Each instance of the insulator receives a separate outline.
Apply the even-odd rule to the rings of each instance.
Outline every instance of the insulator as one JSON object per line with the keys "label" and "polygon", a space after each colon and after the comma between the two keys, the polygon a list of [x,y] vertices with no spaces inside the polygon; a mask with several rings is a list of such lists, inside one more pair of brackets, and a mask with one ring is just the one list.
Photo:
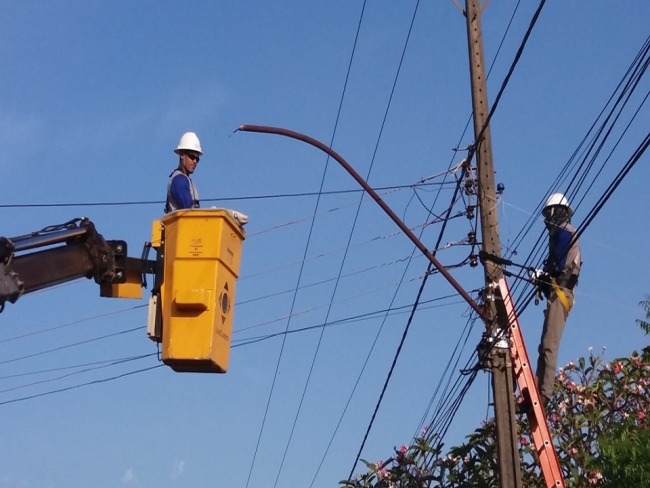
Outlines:
{"label": "insulator", "polygon": [[468,205],[466,209],[466,215],[469,220],[474,219],[474,214],[475,206],[473,205]]}
{"label": "insulator", "polygon": [[478,266],[478,255],[477,255],[473,253],[469,255],[469,263],[472,268],[474,268]]}
{"label": "insulator", "polygon": [[500,195],[502,195],[505,189],[505,185],[502,183],[498,183],[497,186],[497,193]]}
{"label": "insulator", "polygon": [[468,243],[472,245],[476,244],[476,232],[472,231],[471,230],[468,234]]}

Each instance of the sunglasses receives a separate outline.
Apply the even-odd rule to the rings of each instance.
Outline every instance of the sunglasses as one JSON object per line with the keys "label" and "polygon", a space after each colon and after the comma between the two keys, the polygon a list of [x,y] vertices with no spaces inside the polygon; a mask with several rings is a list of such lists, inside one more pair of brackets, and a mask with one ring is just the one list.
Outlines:
{"label": "sunglasses", "polygon": [[187,153],[185,154],[190,160],[194,161],[199,162],[200,158],[200,156],[196,154],[191,153]]}

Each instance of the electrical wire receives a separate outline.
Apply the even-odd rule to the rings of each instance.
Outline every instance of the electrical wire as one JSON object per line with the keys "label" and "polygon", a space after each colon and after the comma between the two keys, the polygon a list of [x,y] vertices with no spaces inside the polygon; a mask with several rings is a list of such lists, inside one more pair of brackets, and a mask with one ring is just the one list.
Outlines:
{"label": "electrical wire", "polygon": [[572,240],[573,242],[577,241],[582,234],[586,229],[590,225],[617,188],[623,180],[645,152],[650,144],[650,133],[648,133],[639,145],[625,165],[605,191],[588,214],[584,221],[579,226]]}
{"label": "electrical wire", "polygon": [[496,109],[514,71],[514,70],[520,59],[529,37],[538,19],[545,4],[546,0],[541,0],[539,5],[530,22],[526,32],[512,63],[501,85],[484,123],[484,124],[476,138],[476,141],[469,153],[468,158],[471,161],[476,146],[480,145],[483,137],[489,125],[491,119]]}
{"label": "electrical wire", "polygon": [[148,355],[133,356],[96,361],[80,364],[50,368],[46,369],[10,374],[11,375],[0,376],[0,380],[10,379],[28,376],[38,375],[61,371],[90,367],[115,362],[125,362],[143,357],[147,357],[158,354],[157,353],[147,354]]}
{"label": "electrical wire", "polygon": [[[315,310],[322,309],[328,306],[330,302],[327,302],[318,304],[308,309],[296,311],[292,311],[290,316],[288,315],[266,320],[262,322],[241,328],[234,332],[239,332],[269,325],[275,323],[287,320],[288,318],[306,314]],[[380,286],[372,289],[366,289],[362,292],[337,300],[335,304],[345,303],[351,301],[359,299],[361,297],[369,295],[378,291],[389,289],[394,289],[404,283],[404,276],[398,282]],[[408,282],[415,282],[423,279],[425,275],[420,275],[405,281]],[[438,271],[427,273],[428,274],[436,274]]]}
{"label": "electrical wire", "polygon": [[[348,273],[344,274],[340,274],[337,276],[302,285],[299,290],[303,290],[319,286],[333,282],[337,282],[342,279],[348,278],[379,269],[380,268],[389,267],[399,263],[405,262],[410,258],[406,257],[397,259],[391,261],[378,264]],[[238,306],[266,299],[273,298],[293,292],[295,289],[285,289],[253,298],[237,303]]]}
{"label": "electrical wire", "polygon": [[[620,183],[620,181],[616,182],[616,180],[612,184],[612,185],[616,184],[615,185],[611,190],[612,191],[608,191],[608,195],[603,195],[599,201],[594,209],[592,209],[592,212],[595,211],[595,213],[591,219],[592,220],[602,208],[602,207],[609,198],[613,192]],[[637,149],[637,151],[633,155],[628,162],[628,164],[632,162],[632,166],[636,163],[643,153],[647,147],[647,137],[646,140],[641,143]],[[454,417],[452,416],[454,415],[450,415],[455,407],[460,404],[458,400],[456,399],[449,405],[453,408],[449,409],[449,408],[444,411],[446,412],[445,421],[441,423],[443,426],[447,426],[448,429],[448,425],[447,420]],[[335,321],[331,322],[326,322],[325,324],[317,326],[311,326],[314,327],[325,327],[331,325],[332,325],[337,322]],[[459,384],[458,388],[461,393],[466,391],[465,386],[460,386]],[[299,330],[291,331],[287,329],[284,333],[284,334],[288,334],[296,332],[300,331]],[[130,204],[132,203],[114,203],[109,205],[115,205]],[[629,171],[631,169],[631,165],[625,172],[625,173],[621,178],[625,176]],[[139,370],[142,371],[146,371],[154,368],[147,368],[149,369]],[[266,338],[269,338],[273,336],[278,336],[276,335],[270,335]],[[439,424],[437,422],[433,422],[434,426]],[[237,345],[239,346],[243,345],[247,345],[247,343]],[[414,189],[414,193],[417,194],[417,190]],[[137,372],[127,373],[130,374],[134,374],[138,372],[136,371]],[[144,204],[151,203],[153,203],[151,202],[144,202]],[[326,192],[322,192],[319,194],[326,194]],[[605,198],[603,202],[601,203],[600,203],[603,198]],[[590,220],[584,228],[591,222]],[[218,199],[221,200],[230,200],[228,199]],[[154,203],[159,204],[160,202],[152,202]],[[0,207],[5,207],[4,205],[0,205]],[[278,479],[279,477],[280,473],[278,471]],[[276,198],[274,197],[265,197],[268,198]],[[114,377],[116,378],[123,377],[121,376],[117,376],[119,377]],[[94,382],[90,382],[92,383],[87,383],[90,384],[94,384]],[[70,204],[71,207],[75,204]],[[110,379],[108,380],[103,380],[105,381],[109,381]],[[250,473],[249,475],[249,480],[250,478]],[[276,485],[277,483],[277,478],[276,480]],[[81,386],[85,386],[83,385],[78,385]],[[64,390],[59,390],[62,391],[66,391]],[[421,202],[422,204],[425,202]],[[234,346],[232,347],[236,347],[238,346]],[[15,401],[19,401],[21,400],[17,400]],[[618,174],[621,175],[621,173]],[[419,200],[419,195],[418,198]],[[251,469],[252,471],[252,466]]]}
{"label": "electrical wire", "polygon": [[[431,274],[433,263],[429,263],[427,271],[419,289],[410,315],[406,323],[400,342],[398,346],[386,379],[368,426],[355,460],[348,476],[348,482],[352,479],[356,466],[359,461],[378,411],[391,378],[397,361],[409,330],[420,300],[425,285],[428,278]],[[446,217],[440,230],[435,247],[439,246],[445,231],[454,203],[458,201],[458,195],[463,178],[462,176],[457,181],[456,189],[452,198],[452,205],[449,206]],[[467,167],[463,166],[463,171],[466,171]]]}
{"label": "electrical wire", "polygon": [[[430,430],[429,438],[432,439],[434,435],[438,436],[439,442],[442,442],[442,439],[446,433],[457,410],[461,402],[475,378],[478,370],[474,367],[470,369],[472,372],[466,380],[464,386],[460,387],[460,393],[453,402],[455,408],[447,409],[447,421],[443,429],[438,429],[434,418],[430,423],[434,428]],[[458,361],[460,357],[459,353],[457,356],[456,363],[452,366],[453,357],[463,349],[459,349],[460,340],[452,354],[452,358],[448,362],[447,366],[436,388],[428,406],[421,420],[420,427],[424,424],[424,420],[430,410],[436,396],[440,391],[444,378],[447,374],[450,371],[458,366]],[[498,50],[495,56],[489,71],[488,76],[494,64],[508,32],[518,8],[520,2],[518,2],[512,15],[506,31],[503,36]],[[440,397],[448,399],[452,397],[447,394],[451,379],[450,377],[444,392]],[[441,400],[436,411],[441,412],[444,407]],[[471,331],[471,327],[465,327],[468,333],[465,337],[465,346],[469,335],[469,331]],[[468,127],[471,120],[470,116],[463,132],[463,136]],[[473,324],[477,317],[472,318],[471,315],[468,324]],[[467,365],[474,364],[474,359],[470,358]],[[469,154],[467,165],[471,159],[471,153]],[[513,64],[509,73],[513,71],[515,62]],[[501,94],[505,86],[505,82],[500,91]],[[485,127],[484,127],[480,134],[484,133]],[[479,142],[482,136],[476,138]],[[493,106],[492,114],[495,108],[494,106]],[[477,225],[477,221],[476,221],[474,229]],[[476,215],[476,219],[478,219],[478,215]],[[458,386],[458,381],[456,383]]]}
{"label": "electrical wire", "polygon": [[[406,311],[412,309],[413,304],[387,308],[382,310],[368,312],[345,318],[326,322],[316,325],[308,326],[296,329],[243,339],[232,339],[233,348],[265,341],[286,334],[293,334],[322,328],[348,324],[365,320],[371,320],[387,315],[391,316],[406,313]],[[440,305],[422,306],[422,304],[428,304],[457,297],[455,294],[428,300],[421,302],[420,310],[427,310],[464,302],[458,301],[446,303]]]}
{"label": "electrical wire", "polygon": [[90,321],[120,314],[143,308],[149,305],[138,305],[129,308],[86,317],[59,325],[37,330],[22,334],[0,339],[0,344],[31,337],[42,334],[56,331],[73,326],[79,325]]}
{"label": "electrical wire", "polygon": [[[105,360],[82,364],[16,374],[0,377],[0,380],[31,375],[35,375],[72,369],[87,368],[82,371],[43,381],[37,382],[6,390],[0,391],[0,393],[48,382],[60,380],[72,375],[121,364],[158,355],[158,352],[122,358]],[[387,310],[381,310],[358,315],[323,324],[316,325],[288,331],[288,334],[307,332],[322,327],[327,327],[371,319],[375,316],[387,313],[405,313],[405,309],[410,309],[413,305],[405,305]],[[0,403],[2,404],[33,399],[52,394],[65,392],[97,382],[93,381],[63,388]],[[243,347],[276,337],[281,333],[245,339],[238,343],[234,339],[231,348]],[[460,302],[453,302],[434,304],[434,302],[449,301],[457,296],[453,294],[430,299],[422,303],[431,305],[427,307],[421,307],[421,309],[441,307]],[[119,375],[98,382],[110,381],[127,375]],[[134,374],[149,370],[153,368],[147,368],[135,371],[126,374]]]}
{"label": "electrical wire", "polygon": [[0,390],[0,394],[7,393],[13,391],[47,383],[59,381],[76,375],[111,367],[117,365],[119,365],[157,355],[157,353],[152,353],[113,361],[103,364],[97,364],[80,369],[76,371],[70,372],[56,377],[39,380],[29,383],[12,387],[5,388]]}
{"label": "electrical wire", "polygon": [[[621,115],[631,100],[632,94],[638,90],[642,77],[646,75],[650,60],[650,35],[644,42],[625,73],[575,151],[554,182],[551,188],[557,187],[563,181],[569,180],[564,193],[577,200],[573,207],[576,211],[583,203],[587,195],[593,191],[594,183],[607,163],[612,159],[613,153],[648,99],[648,91],[643,95],[635,110],[633,111],[608,155],[604,157],[599,169],[595,171],[595,164],[607,140],[612,136],[614,127],[622,122]],[[596,204],[588,213],[589,224],[622,180],[642,155],[646,148],[644,140],[637,148],[624,167],[618,174]],[[538,264],[544,256],[544,233],[542,231],[525,261],[525,265]],[[516,239],[515,249],[532,228],[534,222],[532,214],[527,223]],[[579,200],[578,191],[591,171],[597,172]],[[521,279],[512,288],[512,294],[519,293]],[[582,223],[578,228],[576,239],[584,232],[585,227]],[[538,216],[543,200],[534,211]],[[551,193],[553,189],[548,189],[546,196]],[[523,312],[518,306],[518,313]]]}
{"label": "electrical wire", "polygon": [[[302,260],[292,261],[293,262],[284,263],[274,267],[261,270],[254,273],[244,275],[238,278],[239,281],[245,280],[267,274],[272,273],[301,264]],[[350,248],[361,248],[369,244],[382,240],[391,239],[402,234],[400,230],[391,233],[373,237],[350,246]],[[331,250],[322,252],[316,255],[308,257],[305,261],[313,261],[345,251],[345,246]],[[411,231],[425,228],[443,221],[443,219],[436,219],[417,226],[410,227]],[[456,219],[465,215],[465,213],[459,212],[449,218],[448,220]],[[446,249],[446,247],[437,249],[438,251]]]}
{"label": "electrical wire", "polygon": [[[165,200],[140,200],[137,201],[95,202],[64,202],[30,203],[0,204],[0,208],[16,209],[23,208],[55,208],[78,207],[101,207],[124,206],[132,206],[165,205]],[[205,198],[200,201],[207,203],[214,203],[236,201],[243,201],[266,200],[288,198],[300,198],[311,197],[321,195],[331,195],[354,194],[363,192],[363,189],[348,189],[344,190],[331,190],[319,192],[305,192],[259,195],[234,196],[215,198]],[[378,192],[411,188],[414,184],[408,184],[404,185],[395,185],[372,188]],[[439,183],[427,183],[425,179],[415,184],[418,186],[437,186]]]}
{"label": "electrical wire", "polygon": [[20,361],[25,359],[29,359],[71,348],[95,342],[109,338],[111,338],[130,333],[140,330],[141,332],[142,326],[133,328],[85,340],[37,352],[13,358],[0,361],[0,365],[8,364]]}
{"label": "electrical wire", "polygon": [[[571,174],[577,175],[584,172],[593,167],[594,158],[590,156],[596,147],[603,146],[598,140],[611,132],[611,128],[606,130],[607,125],[612,118],[612,114],[617,110],[621,112],[625,106],[618,106],[624,99],[629,100],[629,96],[625,97],[630,88],[638,83],[631,83],[631,78],[645,74],[647,66],[647,56],[650,37],[648,37],[614,90],[587,132],[578,145],[547,191],[544,197],[530,215],[529,219],[514,240],[511,255],[517,252],[517,247],[524,239],[538,219],[545,199],[559,186],[565,185],[564,193],[573,198],[577,193],[571,184],[577,180],[576,176],[572,177],[569,183],[565,183],[569,178]],[[544,235],[540,233],[534,248],[540,246]],[[581,200],[573,208],[578,209],[584,199],[584,195]],[[639,73],[638,66],[644,66],[643,72]],[[579,180],[585,180],[584,174]],[[586,163],[591,160],[590,164]]]}
{"label": "electrical wire", "polygon": [[21,402],[55,394],[75,390],[87,386],[109,382],[129,376],[153,370],[162,367],[164,364],[158,364],[153,366],[132,371],[127,372],[122,374],[106,378],[95,380],[80,384],[59,389],[27,396],[3,401],[0,402],[0,406]]}
{"label": "electrical wire", "polygon": [[[330,145],[331,147],[335,138],[343,106],[343,102],[346,92],[359,36],[366,6],[366,0],[364,0],[361,10],[349,61],[346,75],[340,99]],[[257,442],[251,464],[246,484],[246,488],[248,488],[255,463],[268,412],[272,397],[285,344],[286,336],[284,336],[278,358],[276,368],[271,387]],[[304,264],[310,244],[314,225],[314,221],[312,221],[303,256],[303,264],[300,271],[293,300],[291,307],[291,313],[295,304],[297,294],[297,290],[300,285]],[[328,155],[323,172],[318,195],[314,211],[314,215],[318,210],[319,204],[330,159]],[[289,317],[285,330],[289,330],[290,322]],[[280,471],[278,469],[278,478]]]}
{"label": "electrical wire", "polygon": [[[469,389],[469,387],[475,378],[477,373],[476,369],[471,370],[473,371],[471,375],[470,380],[466,382],[465,386],[461,389],[461,392],[454,404],[454,408],[450,410],[449,411],[449,416],[448,414],[449,422],[442,432],[443,436],[445,435],[451,420],[455,414],[455,413],[458,409],[460,403]],[[348,479],[351,479],[352,475],[352,473],[351,473]],[[480,137],[476,139],[480,141]],[[502,88],[505,88],[505,83],[504,85]],[[511,69],[511,73],[514,66]],[[357,460],[357,462],[359,457],[358,455]],[[502,92],[504,90],[501,90],[501,94]],[[486,125],[487,127],[487,122]],[[355,464],[356,466],[356,461]]]}
{"label": "electrical wire", "polygon": [[[459,370],[458,366],[463,350],[467,343],[473,328],[478,317],[472,314],[467,321],[451,354],[436,386],[433,391],[432,395],[413,436],[414,438],[423,428],[426,424],[429,428],[435,425],[435,420],[436,416],[443,408],[445,399],[451,398],[449,391],[451,384],[451,372]],[[432,420],[426,421],[430,414],[436,398],[440,399],[434,412]],[[449,379],[445,382],[446,376]]]}

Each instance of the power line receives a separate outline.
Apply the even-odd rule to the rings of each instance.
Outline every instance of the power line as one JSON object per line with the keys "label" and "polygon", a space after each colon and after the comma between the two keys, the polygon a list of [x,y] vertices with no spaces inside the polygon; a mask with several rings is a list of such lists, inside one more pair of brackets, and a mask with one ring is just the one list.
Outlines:
{"label": "power line", "polygon": [[[631,96],[637,89],[650,64],[650,35],[645,41],[586,134],[550,188],[556,187],[571,176],[564,193],[576,198],[581,185],[586,181],[587,174],[594,170],[595,163],[606,141],[612,136],[614,127],[621,122],[621,115],[631,100]],[[613,153],[648,99],[650,93],[646,92],[624,128],[609,154],[604,159],[591,183],[583,193],[582,197],[573,206],[575,211],[581,206],[587,196],[593,189],[594,184],[604,167],[611,159]],[[591,222],[599,210],[645,150],[643,141],[616,177],[613,184],[601,198],[596,206],[589,211],[589,222]],[[540,232],[536,242],[526,259],[525,264],[539,263],[544,257],[543,241],[543,232]],[[541,201],[516,239],[521,243],[530,230],[543,204]],[[532,299],[534,293],[530,293],[522,308],[520,303],[518,310],[519,315]],[[519,287],[520,283],[518,281],[513,288],[514,293]],[[553,190],[549,189],[546,194],[547,197]],[[584,225],[580,233],[584,232]]]}
{"label": "power line", "polygon": [[573,239],[573,241],[577,240],[592,222],[616,189],[645,152],[650,144],[650,133],[648,133],[623,168],[617,175],[615,179],[611,183],[584,220],[579,226]]}
{"label": "power line", "polygon": [[[115,359],[111,359],[80,364],[14,374],[0,377],[0,380],[48,373],[83,368],[84,369],[55,378],[52,378],[1,390],[0,393],[5,393],[14,390],[60,380],[74,375],[105,368],[158,355],[158,352]],[[378,314],[391,313],[389,314],[400,313],[413,305],[405,305],[387,310],[380,310],[357,315],[321,324],[290,330],[285,334],[295,334],[309,331],[320,328],[346,324],[352,322],[371,319]],[[241,339],[239,343],[233,339],[232,349],[251,345],[280,336],[286,333],[277,333],[245,339]],[[69,388],[58,389],[41,394],[18,399],[17,402],[55,393],[68,391],[94,382],[79,384]],[[455,295],[447,295],[428,300],[421,303],[432,305],[428,307],[420,307],[424,309],[445,306],[445,304],[433,305],[433,303],[448,300],[457,296]],[[112,378],[118,378],[124,375],[120,375]]]}
{"label": "power line", "polygon": [[[351,480],[353,476],[355,468],[360,458],[367,439],[372,427],[394,369],[409,330],[423,292],[426,282],[431,274],[433,267],[432,263],[429,263],[425,276],[417,293],[416,298],[409,317],[406,323],[400,342],[398,346],[386,379],[368,426],[355,460],[347,480]],[[462,176],[458,179],[455,192],[452,198],[452,205],[447,209],[447,214],[439,233],[435,248],[439,246],[450,216],[454,202],[458,201],[458,194],[460,190],[460,184],[463,180]],[[467,171],[467,166],[463,166],[463,171]]]}
{"label": "power line", "polygon": [[[446,412],[446,421],[442,429],[435,429],[436,435],[440,435],[440,442],[446,433],[462,401],[474,380],[479,369],[473,366],[469,378],[461,389],[460,393],[455,399]],[[470,149],[470,153],[467,159],[471,159],[474,149],[480,142],[484,132],[487,128],[491,117],[494,111],[520,56],[523,51],[523,47],[526,41],[544,3],[543,1],[534,17],[530,27],[518,52],[507,76],[500,90],[496,100],[485,123],[478,136],[475,145]],[[438,411],[443,407],[440,405]],[[441,387],[439,383],[438,388]]]}
{"label": "power line", "polygon": [[[641,48],[596,118],[546,193],[544,197],[533,211],[525,225],[514,240],[512,254],[516,253],[517,246],[523,241],[537,219],[545,199],[558,187],[569,178],[570,173],[575,174],[567,185],[564,192],[572,197],[577,195],[577,189],[572,188],[578,174],[584,173],[579,180],[584,180],[588,171],[592,168],[595,157],[589,157],[596,147],[602,147],[602,143],[598,143],[600,138],[606,140],[612,129],[605,130],[613,114],[617,109],[620,114],[630,97],[623,97],[632,87],[636,88],[639,82],[632,83],[627,79],[633,77],[636,72],[638,80],[644,74],[647,67],[647,61],[642,60],[648,53],[649,36]],[[586,193],[574,208],[578,209],[587,193]],[[535,248],[541,245],[542,237],[541,233]],[[639,73],[638,66],[644,66],[643,71]],[[626,103],[622,106],[618,105],[625,99]],[[590,158],[590,164],[585,164]],[[578,164],[579,160],[583,161]]]}
{"label": "power line", "polygon": [[85,383],[36,394],[0,402],[0,406],[24,401],[69,391],[81,388],[87,386],[109,382],[129,376],[145,372],[162,367],[162,363],[157,365],[128,372],[118,375],[102,379],[90,381]]}
{"label": "power line", "polygon": [[[402,314],[413,308],[414,304],[409,304],[396,307],[391,307],[384,309],[360,314],[332,321],[329,321],[318,324],[285,331],[242,339],[234,339],[232,348],[240,347],[257,343],[281,336],[305,332],[318,329],[358,322],[365,320],[371,320],[377,318],[381,315],[393,315]],[[420,304],[429,304],[457,297],[457,295],[453,294],[424,301]],[[420,310],[427,310],[457,303],[464,303],[461,301],[444,304],[433,305],[426,307],[420,306]]]}
{"label": "power line", "polygon": [[[366,0],[364,0],[361,10],[349,61],[346,76],[338,106],[337,114],[330,144],[331,147],[335,138],[346,92],[353,62],[366,5]],[[248,488],[262,436],[278,373],[279,368],[285,346],[286,334],[282,342],[271,387],[253,457],[246,484],[246,488]],[[310,244],[315,220],[312,220],[303,255],[303,264],[301,265],[296,287],[296,291],[293,298],[291,306],[291,314],[295,305],[298,287],[299,287],[304,267],[304,264]],[[329,163],[329,156],[328,154],[323,172],[316,203],[314,210],[314,215],[318,210]],[[290,325],[291,315],[287,321],[286,330],[288,330]],[[278,477],[276,477],[276,485],[280,472],[278,469]]]}
{"label": "power line", "polygon": [[[108,362],[104,361],[99,363],[95,363],[81,369],[61,375],[57,377],[38,380],[31,383],[10,387],[0,390],[0,394],[7,393],[13,391],[38,385],[62,380],[76,375],[98,370],[98,369],[102,369],[150,357],[155,355],[158,353],[152,353],[143,355],[115,360]],[[64,369],[71,369],[69,367]],[[49,370],[54,371],[55,369]]]}
{"label": "power line", "polygon": [[[436,426],[436,419],[443,409],[445,404],[453,397],[450,391],[452,377],[451,376],[452,371],[459,371],[459,364],[462,353],[467,344],[472,331],[478,317],[474,314],[471,314],[466,323],[452,352],[445,368],[432,394],[424,413],[413,437],[416,437],[417,432],[421,431],[426,423],[431,433],[440,433]],[[437,407],[433,413],[431,419],[427,423],[426,419],[430,413],[436,398],[439,398]],[[467,364],[474,364],[475,353],[467,362],[464,369],[468,368]],[[446,376],[449,379],[445,382]],[[460,376],[466,376],[461,374]]]}
{"label": "power line", "polygon": [[[108,202],[59,202],[35,203],[0,204],[0,208],[28,208],[93,207],[130,206],[161,205],[166,202],[162,200],[142,200],[130,201],[126,201]],[[363,193],[364,189],[349,189],[345,190],[335,190],[315,192],[304,192],[245,196],[212,198],[202,199],[203,202],[216,203],[220,202],[239,201],[265,200],[287,198],[301,198],[314,196],[350,194]],[[416,187],[443,186],[445,183],[438,183],[422,181],[414,184],[397,185],[372,188],[378,191],[386,191],[404,189]]]}
{"label": "power line", "polygon": [[37,330],[22,334],[1,339],[0,340],[0,344],[30,337],[59,330],[101,318],[107,317],[147,307],[149,305],[139,305],[129,308],[105,313],[83,318],[62,324],[59,325]]}
{"label": "power line", "polygon": [[20,373],[15,373],[10,375],[0,376],[0,380],[36,375],[39,375],[48,373],[89,367],[106,364],[106,363],[121,362],[126,362],[130,360],[138,359],[144,357],[149,357],[158,353],[153,353],[151,354],[114,359],[110,359],[74,365],[64,366],[39,370]]}
{"label": "power line", "polygon": [[78,346],[87,344],[101,340],[127,334],[135,331],[142,330],[142,326],[134,328],[89,339],[57,347],[34,353],[29,354],[14,358],[0,361],[0,365],[7,364],[48,354],[51,353]]}
{"label": "power line", "polygon": [[[474,380],[476,376],[476,370],[470,375],[468,380],[466,382],[465,386],[461,389],[461,393],[456,399],[454,403],[456,410],[450,411],[450,415],[448,415],[448,422],[446,427],[442,430],[436,430],[437,434],[441,434],[440,441],[444,437],[453,417],[469,388],[469,387]],[[444,377],[446,373],[450,368],[451,362],[453,358],[454,354],[452,353],[452,359],[450,359],[447,365],[447,368],[443,374],[438,385],[430,402],[430,404],[427,410],[430,409],[431,405],[436,394],[439,390],[442,384]],[[501,42],[499,49],[500,50],[502,44],[509,29],[515,14],[520,4],[518,3],[512,16],[510,22]],[[466,330],[468,330],[468,334],[465,338],[465,345],[469,336],[469,331],[471,331],[471,328],[466,327]],[[468,320],[468,324],[473,324],[476,319],[476,317],[472,321],[471,317],[469,322]],[[440,403],[437,410],[440,412],[443,407]],[[454,369],[457,367],[458,361],[460,358],[460,354],[455,364]],[[503,84],[500,93],[502,93],[506,83],[507,83],[507,79],[505,84]],[[469,120],[463,132],[464,133],[466,131],[469,124]],[[499,51],[498,50],[493,62],[493,65],[498,55]],[[459,342],[456,347],[454,353],[458,350],[458,345],[461,343]],[[443,398],[449,399],[450,397],[445,394]],[[514,64],[511,68],[510,74],[514,68]],[[426,412],[424,417],[423,415],[423,419],[426,417]],[[480,137],[476,139],[480,140]],[[424,421],[424,420],[421,423],[421,426]],[[488,122],[486,122],[486,127]],[[493,108],[494,111],[494,105]],[[520,50],[521,52],[521,47]],[[471,121],[471,116],[470,119]],[[489,121],[489,117],[488,120]]]}
{"label": "power line", "polygon": [[487,116],[484,124],[476,139],[476,140],[469,153],[468,160],[471,160],[474,152],[476,148],[480,143],[494,113],[496,109],[515,68],[519,61],[529,37],[537,21],[546,0],[541,0],[541,1],[529,24],[527,30],[508,71],[502,83],[500,88]]}

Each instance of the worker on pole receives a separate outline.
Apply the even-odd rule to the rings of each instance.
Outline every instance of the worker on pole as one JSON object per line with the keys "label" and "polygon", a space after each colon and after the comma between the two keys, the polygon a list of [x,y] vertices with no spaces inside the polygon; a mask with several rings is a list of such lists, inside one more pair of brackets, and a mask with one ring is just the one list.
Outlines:
{"label": "worker on pole", "polygon": [[582,262],[578,240],[575,236],[576,231],[571,222],[573,211],[566,197],[560,193],[555,193],[549,197],[542,212],[549,235],[549,253],[542,270],[536,270],[533,277],[538,288],[547,299],[547,307],[544,313],[545,318],[539,348],[539,355],[536,373],[540,393],[545,407],[552,396],[556,372],[560,340],[570,311],[574,303],[574,290],[577,284]]}
{"label": "worker on pole", "polygon": [[199,208],[199,198],[197,189],[190,177],[194,172],[202,154],[201,145],[197,135],[193,132],[187,132],[182,135],[178,146],[174,151],[179,157],[178,167],[170,174],[167,189],[167,196],[165,208],[165,213],[172,212],[181,209]]}

